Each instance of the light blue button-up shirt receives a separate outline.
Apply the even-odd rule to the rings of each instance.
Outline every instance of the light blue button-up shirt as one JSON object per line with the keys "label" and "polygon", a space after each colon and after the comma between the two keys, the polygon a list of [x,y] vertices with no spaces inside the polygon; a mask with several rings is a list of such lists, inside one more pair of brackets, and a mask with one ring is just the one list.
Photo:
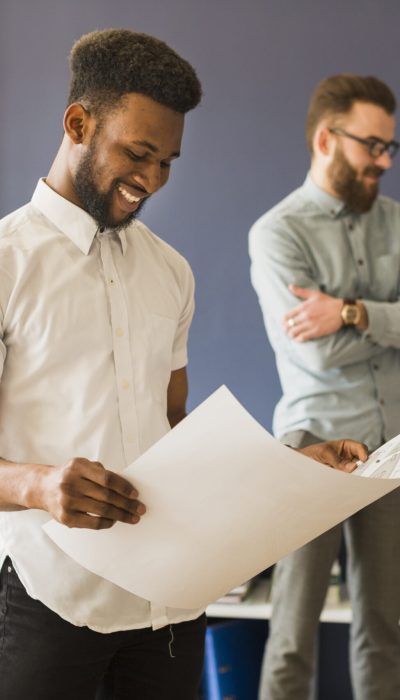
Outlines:
{"label": "light blue button-up shirt", "polygon": [[[305,429],[326,440],[347,437],[363,441],[372,449],[400,432],[400,203],[379,195],[368,214],[355,215],[347,210],[341,201],[321,190],[308,175],[305,183],[259,219],[250,230],[251,279],[259,299],[269,340],[274,350],[283,393],[274,413],[274,433],[279,437],[294,430]],[[290,339],[282,327],[283,315],[301,302],[287,289],[290,283],[310,289],[318,289],[334,297],[360,299],[365,305],[369,320],[368,330],[362,333],[351,327],[344,327],[334,334],[302,343]]]}

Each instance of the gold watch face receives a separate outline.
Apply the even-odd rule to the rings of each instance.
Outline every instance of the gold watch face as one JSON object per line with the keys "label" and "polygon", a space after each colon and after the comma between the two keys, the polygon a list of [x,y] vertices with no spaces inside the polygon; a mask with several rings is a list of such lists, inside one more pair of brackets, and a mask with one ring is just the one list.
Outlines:
{"label": "gold watch face", "polygon": [[358,308],[355,304],[351,304],[347,305],[344,305],[342,311],[342,316],[343,320],[346,325],[355,325],[359,322],[360,318],[360,312]]}

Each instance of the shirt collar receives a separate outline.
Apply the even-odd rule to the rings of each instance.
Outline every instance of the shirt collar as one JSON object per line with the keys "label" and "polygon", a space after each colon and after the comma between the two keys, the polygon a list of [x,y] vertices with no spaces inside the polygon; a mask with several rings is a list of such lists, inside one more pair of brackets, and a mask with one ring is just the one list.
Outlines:
{"label": "shirt collar", "polygon": [[[31,201],[34,206],[39,210],[66,236],[81,250],[84,255],[88,254],[94,239],[98,231],[98,226],[94,219],[84,210],[63,197],[53,190],[46,184],[45,179],[40,179],[33,194]],[[127,246],[126,234],[123,230],[116,234],[112,231],[104,230],[103,235],[112,235],[117,238],[120,242],[123,254],[125,254]]]}
{"label": "shirt collar", "polygon": [[102,231],[98,230],[96,235],[101,236],[108,236],[118,241],[120,244],[123,255],[125,255],[127,247],[127,240],[125,230],[122,230],[117,233],[111,229],[105,229]]}
{"label": "shirt collar", "polygon": [[311,174],[309,172],[303,185],[303,188],[308,197],[314,201],[324,212],[332,218],[338,218],[346,215],[350,213],[345,204],[341,200],[326,192],[317,185],[312,178]]}

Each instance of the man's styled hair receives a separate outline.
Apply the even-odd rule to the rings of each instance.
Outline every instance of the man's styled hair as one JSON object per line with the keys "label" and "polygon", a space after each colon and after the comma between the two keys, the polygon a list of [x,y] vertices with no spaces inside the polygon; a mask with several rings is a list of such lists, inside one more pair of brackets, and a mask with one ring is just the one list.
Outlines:
{"label": "man's styled hair", "polygon": [[396,100],[393,93],[387,85],[375,77],[371,76],[362,76],[350,73],[342,73],[324,79],[318,84],[311,97],[306,120],[306,138],[308,147],[311,153],[313,152],[313,138],[318,124],[327,117],[346,114],[350,111],[356,101],[375,104],[383,109],[390,115],[394,113],[396,108]]}
{"label": "man's styled hair", "polygon": [[177,112],[184,113],[196,107],[201,98],[201,85],[192,66],[165,43],[154,37],[124,29],[109,29],[101,31],[95,31],[82,36],[72,47],[70,55],[71,80],[68,104],[81,101],[98,116],[105,110],[115,107],[124,95],[130,93],[140,93]]}

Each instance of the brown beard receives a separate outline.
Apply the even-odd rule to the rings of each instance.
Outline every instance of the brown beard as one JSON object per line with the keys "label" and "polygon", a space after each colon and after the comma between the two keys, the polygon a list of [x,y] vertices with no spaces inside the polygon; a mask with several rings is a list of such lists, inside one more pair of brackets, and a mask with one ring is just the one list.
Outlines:
{"label": "brown beard", "polygon": [[[331,185],[338,196],[351,211],[358,214],[364,213],[370,210],[378,194],[379,190],[378,184],[368,187],[359,179],[356,171],[350,164],[341,150],[337,148],[332,162],[329,167],[327,172]],[[362,175],[370,175],[379,177],[384,174],[384,169],[372,165],[365,168]]]}

